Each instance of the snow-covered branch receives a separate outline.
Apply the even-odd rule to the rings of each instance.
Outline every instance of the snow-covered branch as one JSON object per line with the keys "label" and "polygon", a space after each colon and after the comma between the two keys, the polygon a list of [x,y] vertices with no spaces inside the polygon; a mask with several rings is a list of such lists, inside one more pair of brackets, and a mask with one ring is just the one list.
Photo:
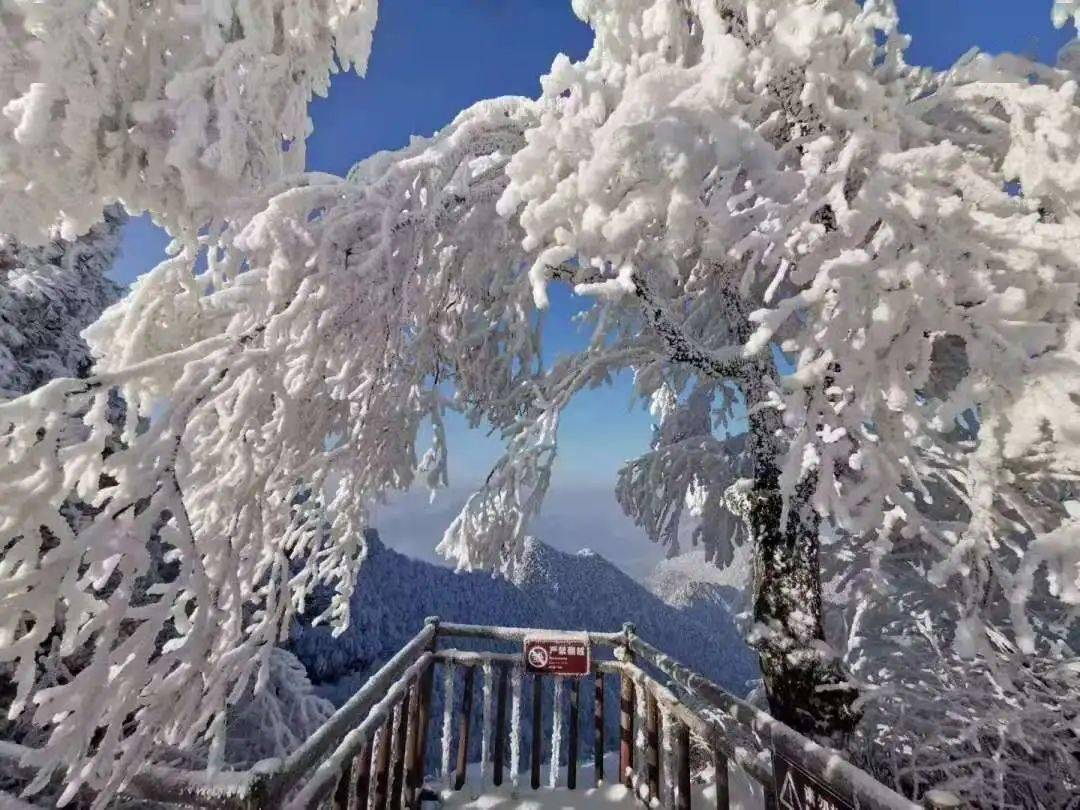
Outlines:
{"label": "snow-covered branch", "polygon": [[0,17],[0,154],[0,223],[22,240],[41,241],[56,224],[64,239],[74,239],[101,219],[104,207],[119,200],[131,212],[149,211],[172,233],[192,240],[198,231],[228,214],[227,206],[252,189],[304,168],[304,142],[311,128],[306,109],[314,93],[326,94],[331,74],[341,67],[365,71],[377,12],[376,0],[222,0],[198,4],[175,0],[147,3],[130,0],[38,2],[7,2]]}
{"label": "snow-covered branch", "polygon": [[[512,99],[478,105],[431,142],[417,142],[404,154],[374,157],[344,181],[323,176],[297,177],[280,194],[271,188],[216,249],[225,257],[201,275],[194,275],[195,254],[187,248],[138,281],[126,302],[109,311],[88,335],[101,362],[87,380],[60,380],[0,407],[4,628],[3,658],[18,663],[16,712],[32,698],[37,721],[53,731],[37,762],[44,777],[58,764],[70,765],[68,792],[87,781],[109,793],[144,759],[154,741],[189,745],[254,678],[315,585],[328,582],[336,591],[321,619],[344,624],[371,503],[392,489],[409,487],[417,471],[416,435],[423,419],[455,403],[466,412],[517,413],[523,380],[532,375],[535,340],[527,283],[517,274],[519,233],[492,210],[504,183],[495,168],[519,143],[533,112],[530,103]],[[92,643],[94,660],[61,689],[36,690],[34,654],[55,627],[68,654]],[[136,584],[150,572],[146,541],[159,535],[171,573],[143,596]],[[71,528],[57,510],[72,494],[101,509],[86,526]],[[122,431],[104,417],[110,391],[120,391],[129,407]],[[456,400],[439,393],[438,379],[452,378]],[[107,442],[119,440],[118,450],[102,455]]]}

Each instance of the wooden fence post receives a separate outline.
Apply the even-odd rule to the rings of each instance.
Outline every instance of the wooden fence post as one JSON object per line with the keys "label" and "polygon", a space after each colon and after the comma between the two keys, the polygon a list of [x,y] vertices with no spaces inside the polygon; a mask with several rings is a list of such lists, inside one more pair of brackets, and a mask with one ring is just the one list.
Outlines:
{"label": "wooden fence post", "polygon": [[619,768],[622,783],[628,788],[633,789],[633,772],[634,764],[633,760],[634,740],[635,686],[629,675],[623,674],[620,678],[620,751]]}
{"label": "wooden fence post", "polygon": [[677,810],[690,810],[691,804],[691,793],[689,729],[685,723],[679,721],[675,727],[674,732],[677,755],[676,806]]}
{"label": "wooden fence post", "polygon": [[506,709],[507,689],[509,674],[509,667],[501,662],[498,666],[499,670],[499,677],[497,690],[493,749],[492,753],[493,761],[493,785],[501,786],[503,779]]}
{"label": "wooden fence post", "polygon": [[645,699],[646,703],[645,707],[646,763],[646,773],[649,801],[659,798],[659,734],[657,721],[658,709],[656,699],[651,690],[646,690]]}
{"label": "wooden fence post", "polygon": [[372,743],[366,743],[354,763],[354,768],[356,772],[356,789],[350,802],[348,810],[367,810],[370,785],[370,778],[372,763],[373,747]]}
{"label": "wooden fence post", "polygon": [[712,753],[715,777],[716,797],[716,810],[729,810],[730,802],[728,765],[727,756],[718,749],[713,748]]}
{"label": "wooden fence post", "polygon": [[375,760],[375,792],[372,805],[374,810],[382,810],[386,807],[388,790],[390,760],[393,726],[393,715],[390,711],[383,724],[380,742]]}
{"label": "wooden fence post", "polygon": [[[619,760],[620,780],[629,790],[634,788],[633,758],[634,742],[634,717],[636,710],[635,686],[630,676],[624,673],[620,677],[620,756]],[[634,632],[634,626],[627,622],[622,628],[627,641],[621,649],[621,660],[632,664],[633,656],[629,643],[629,636]]]}
{"label": "wooden fence post", "polygon": [[415,712],[406,760],[405,791],[404,805],[411,810],[416,806],[416,798],[424,783],[428,728],[430,724],[430,712],[434,675],[434,663],[430,663],[424,670],[419,679],[416,691]]}
{"label": "wooden fence post", "polygon": [[394,740],[392,778],[389,799],[391,810],[401,810],[404,787],[404,780],[407,736],[410,725],[410,716],[414,710],[410,694],[412,689],[406,691],[399,705],[399,715]]}
{"label": "wooden fence post", "polygon": [[604,755],[605,751],[604,740],[604,673],[597,672],[594,677],[594,730],[595,734],[594,747],[594,766],[596,786],[600,786],[604,778]]}
{"label": "wooden fence post", "polygon": [[[415,692],[415,713],[407,749],[404,794],[404,805],[411,810],[417,806],[417,797],[423,786],[426,773],[427,749],[435,665],[433,660],[420,675]],[[438,645],[438,628],[440,620],[437,616],[430,616],[425,619],[425,625],[434,625],[436,632],[427,648],[434,653]],[[365,806],[361,806],[358,810],[365,810]]]}
{"label": "wooden fence post", "polygon": [[570,704],[569,721],[568,762],[567,785],[568,789],[572,790],[576,789],[576,773],[578,754],[579,717],[580,689],[580,679],[572,678],[569,685],[569,700]]}
{"label": "wooden fence post", "polygon": [[531,766],[531,787],[535,790],[540,788],[540,778],[542,751],[542,680],[540,674],[534,674],[532,680],[532,698],[533,702],[532,711]]}
{"label": "wooden fence post", "polygon": [[334,810],[348,810],[351,789],[353,784],[353,770],[354,764],[350,761],[343,770],[334,791],[331,801],[331,808]]}
{"label": "wooden fence post", "polygon": [[468,757],[469,753],[469,737],[472,708],[473,689],[475,669],[473,666],[467,666],[464,670],[463,702],[460,717],[460,733],[454,789],[461,790],[466,781]]}

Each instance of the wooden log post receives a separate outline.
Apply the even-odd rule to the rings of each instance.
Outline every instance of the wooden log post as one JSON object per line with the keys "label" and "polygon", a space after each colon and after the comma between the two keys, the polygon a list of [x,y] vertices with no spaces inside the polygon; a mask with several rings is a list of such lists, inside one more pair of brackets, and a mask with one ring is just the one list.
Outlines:
{"label": "wooden log post", "polygon": [[464,670],[464,679],[462,705],[459,720],[460,733],[454,785],[454,790],[461,790],[466,782],[469,751],[470,733],[475,667],[467,666]]}
{"label": "wooden log post", "polygon": [[656,698],[650,690],[646,690],[645,699],[645,716],[646,776],[648,792],[648,802],[659,798],[660,775],[659,770],[659,744],[658,711]]}
{"label": "wooden log post", "polygon": [[569,718],[567,788],[575,791],[577,784],[576,775],[578,754],[580,687],[580,678],[571,678],[569,684],[569,701],[570,705]]}
{"label": "wooden log post", "polygon": [[394,737],[392,776],[389,798],[389,803],[391,810],[401,810],[404,786],[404,780],[407,738],[413,711],[413,702],[410,695],[415,688],[415,684],[412,690],[406,692],[399,706],[397,727]]}
{"label": "wooden log post", "polygon": [[387,803],[391,747],[392,743],[393,723],[393,714],[389,712],[381,731],[381,737],[375,761],[375,771],[374,775],[375,791],[372,804],[373,810],[385,810]]}
{"label": "wooden log post", "polygon": [[348,810],[350,800],[350,796],[354,782],[353,771],[354,765],[351,761],[343,770],[334,791],[331,801],[331,806],[332,810]]}
{"label": "wooden log post", "polygon": [[[659,749],[661,798],[664,810],[674,810],[675,806],[676,780],[677,773],[674,749],[674,740],[675,718],[671,713],[658,705],[659,717],[660,751]],[[659,693],[657,693],[657,702],[662,705]]]}
{"label": "wooden log post", "polygon": [[675,781],[676,790],[675,805],[678,810],[690,810],[691,805],[690,750],[690,738],[688,725],[678,721],[674,728],[674,740],[676,751],[676,763],[677,777]]}
{"label": "wooden log post", "polygon": [[428,729],[430,722],[430,713],[434,676],[434,664],[425,668],[419,679],[416,690],[415,711],[406,759],[406,776],[404,805],[411,810],[417,806],[417,796],[424,784]]}
{"label": "wooden log post", "polygon": [[619,763],[620,777],[623,784],[629,789],[633,789],[634,764],[633,760],[634,740],[635,686],[630,676],[623,673],[620,677],[620,736]]}
{"label": "wooden log post", "polygon": [[728,765],[728,760],[725,754],[713,747],[712,754],[715,778],[716,799],[715,804],[716,810],[729,810],[730,802],[730,795]]}
{"label": "wooden log post", "polygon": [[597,672],[594,677],[594,766],[596,786],[600,786],[604,779],[604,755],[605,751],[604,740],[605,733],[604,718],[604,674]]}
{"label": "wooden log post", "polygon": [[494,727],[494,736],[492,753],[493,763],[493,785],[501,786],[503,779],[505,739],[506,735],[506,709],[509,668],[504,662],[497,665],[499,670]]}
{"label": "wooden log post", "polygon": [[[625,787],[632,790],[634,786],[634,764],[633,760],[634,740],[634,718],[636,706],[635,686],[630,676],[624,673],[620,677],[620,694],[619,777]],[[634,626],[627,622],[623,627],[623,632],[626,642],[618,651],[617,657],[626,663],[633,663],[633,656],[628,639],[634,632]]]}
{"label": "wooden log post", "polygon": [[531,751],[531,778],[530,783],[533,790],[537,790],[540,786],[542,750],[542,679],[540,674],[534,674],[532,680],[532,728]]}
{"label": "wooden log post", "polygon": [[372,743],[367,743],[363,748],[354,762],[354,770],[356,774],[356,788],[347,810],[367,810],[369,797],[373,749]]}

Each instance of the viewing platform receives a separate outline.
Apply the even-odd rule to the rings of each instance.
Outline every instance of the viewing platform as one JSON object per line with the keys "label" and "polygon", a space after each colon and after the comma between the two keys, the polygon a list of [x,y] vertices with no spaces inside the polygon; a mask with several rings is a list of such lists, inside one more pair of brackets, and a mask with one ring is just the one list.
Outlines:
{"label": "viewing platform", "polygon": [[[398,810],[402,808],[568,808],[657,807],[669,810],[775,810],[916,810],[919,806],[880,783],[835,752],[807,738],[670,657],[625,626],[621,632],[588,632],[451,624],[432,619],[320,727],[285,759],[263,760],[245,771],[212,774],[151,766],[139,772],[125,789],[126,796],[165,806],[253,810],[260,808],[299,810]],[[18,745],[0,749],[0,759],[18,757]]]}

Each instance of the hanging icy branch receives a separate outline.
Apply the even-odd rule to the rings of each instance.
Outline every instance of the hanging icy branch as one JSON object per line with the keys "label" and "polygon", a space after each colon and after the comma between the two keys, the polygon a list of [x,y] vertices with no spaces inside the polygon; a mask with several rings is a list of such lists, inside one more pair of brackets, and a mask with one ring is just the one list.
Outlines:
{"label": "hanging icy branch", "polygon": [[45,240],[55,224],[67,240],[80,235],[101,219],[104,207],[119,199],[133,212],[149,211],[174,234],[193,238],[199,229],[227,215],[236,198],[283,176],[303,170],[309,125],[307,106],[314,94],[325,95],[337,66],[365,72],[377,13],[376,0],[273,0],[259,3],[225,0],[198,8],[180,0],[153,3],[113,0],[91,4],[68,0],[46,4],[15,3],[7,7],[0,31],[0,51],[6,55],[0,83],[0,139],[5,157],[0,172],[0,223],[26,241]]}
{"label": "hanging icy branch", "polygon": [[[494,215],[494,201],[504,184],[494,167],[517,147],[532,110],[528,102],[508,100],[480,105],[432,143],[419,142],[391,162],[379,156],[346,181],[314,175],[268,192],[216,250],[243,256],[247,266],[221,260],[203,276],[194,276],[195,251],[187,248],[138,281],[126,302],[110,311],[87,334],[101,360],[86,381],[59,380],[21,399],[0,404],[0,570],[5,582],[0,659],[17,664],[16,713],[33,698],[35,721],[52,732],[36,763],[44,776],[61,763],[76,770],[69,791],[88,781],[108,796],[156,742],[191,744],[264,667],[270,651],[315,587],[329,584],[333,594],[319,619],[343,627],[357,567],[364,557],[368,505],[389,489],[408,487],[418,471],[415,437],[425,417],[446,407],[518,409],[520,380],[530,378],[535,330],[524,307],[510,312],[488,293],[494,286],[527,302],[529,288],[514,278],[517,231]],[[35,694],[34,656],[54,628],[62,635],[64,655],[80,651],[93,639],[94,662],[61,688]],[[169,574],[144,594],[150,537],[160,537]],[[59,507],[70,495],[103,509],[73,531]],[[127,401],[127,425],[120,431],[104,417],[113,390]],[[444,397],[433,380],[454,377],[457,402]],[[115,692],[125,699],[99,704],[79,696]],[[88,745],[101,725],[111,733]],[[380,347],[359,355],[348,346]]]}

